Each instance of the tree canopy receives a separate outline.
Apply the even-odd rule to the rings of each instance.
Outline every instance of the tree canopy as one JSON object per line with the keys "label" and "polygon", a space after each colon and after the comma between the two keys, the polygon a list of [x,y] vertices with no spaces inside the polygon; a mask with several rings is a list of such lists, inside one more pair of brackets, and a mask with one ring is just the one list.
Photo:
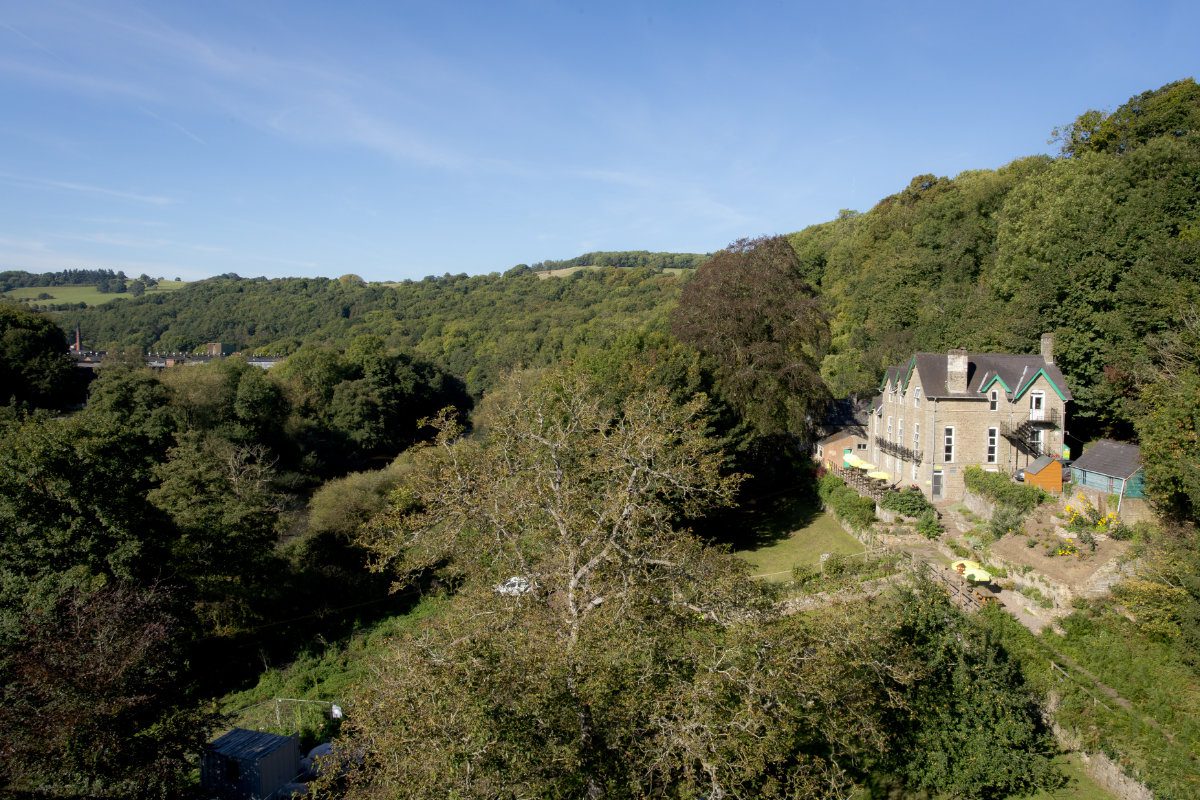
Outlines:
{"label": "tree canopy", "polygon": [[685,286],[672,317],[672,330],[683,341],[694,346],[712,362],[719,394],[764,436],[792,434],[807,437],[815,417],[822,415],[828,396],[818,370],[828,344],[828,323],[796,252],[785,237],[773,237],[738,241],[713,256]]}

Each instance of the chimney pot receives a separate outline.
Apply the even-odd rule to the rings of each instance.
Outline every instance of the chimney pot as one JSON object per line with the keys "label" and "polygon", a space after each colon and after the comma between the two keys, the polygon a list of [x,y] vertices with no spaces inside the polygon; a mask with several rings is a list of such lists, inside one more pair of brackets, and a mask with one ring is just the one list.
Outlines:
{"label": "chimney pot", "polygon": [[1054,364],[1054,334],[1049,332],[1041,334],[1040,347],[1040,353],[1045,364]]}
{"label": "chimney pot", "polygon": [[967,390],[968,374],[969,370],[968,361],[968,352],[964,349],[953,349],[948,352],[947,358],[946,375],[947,391],[951,394],[965,394]]}

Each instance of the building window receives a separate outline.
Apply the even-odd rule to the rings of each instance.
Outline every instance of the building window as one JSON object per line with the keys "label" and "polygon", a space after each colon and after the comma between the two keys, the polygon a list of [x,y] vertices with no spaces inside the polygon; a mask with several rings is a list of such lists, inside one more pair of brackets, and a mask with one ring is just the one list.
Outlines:
{"label": "building window", "polygon": [[919,409],[921,398],[921,391],[920,387],[914,387],[914,407]]}
{"label": "building window", "polygon": [[914,481],[918,479],[918,465],[915,463],[912,465],[911,476]]}
{"label": "building window", "polygon": [[856,445],[856,449],[859,450],[865,451],[868,447],[866,443],[857,443]]}
{"label": "building window", "polygon": [[987,437],[986,463],[993,464],[997,463],[997,449],[998,429],[994,428],[988,428]]}
{"label": "building window", "polygon": [[1036,455],[1041,455],[1045,452],[1044,447],[1043,430],[1039,428],[1036,428],[1031,431],[1029,440],[1031,447]]}
{"label": "building window", "polygon": [[920,448],[920,424],[919,423],[914,423],[913,434],[913,450],[917,452]]}
{"label": "building window", "polygon": [[887,419],[887,427],[886,431],[888,440],[892,440],[893,426],[893,419],[890,415]]}
{"label": "building window", "polygon": [[896,442],[902,445],[904,438],[904,423],[903,418],[900,418],[898,422],[898,426]]}
{"label": "building window", "polygon": [[954,427],[944,427],[944,462],[949,463],[954,461]]}
{"label": "building window", "polygon": [[997,410],[998,406],[998,391],[994,389],[990,391],[989,400],[989,410],[993,411]]}

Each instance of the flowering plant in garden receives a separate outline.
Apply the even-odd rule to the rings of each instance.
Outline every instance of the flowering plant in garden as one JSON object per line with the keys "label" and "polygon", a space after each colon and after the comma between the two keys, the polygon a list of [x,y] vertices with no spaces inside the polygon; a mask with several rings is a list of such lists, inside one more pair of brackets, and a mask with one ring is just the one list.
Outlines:
{"label": "flowering plant in garden", "polygon": [[1054,551],[1054,555],[1059,556],[1078,556],[1080,553],[1073,540],[1068,539]]}
{"label": "flowering plant in garden", "polygon": [[1067,503],[1064,507],[1068,519],[1067,530],[1083,534],[1103,533],[1119,539],[1123,527],[1116,513],[1111,511],[1106,514],[1101,514],[1099,509],[1080,491],[1071,502]]}

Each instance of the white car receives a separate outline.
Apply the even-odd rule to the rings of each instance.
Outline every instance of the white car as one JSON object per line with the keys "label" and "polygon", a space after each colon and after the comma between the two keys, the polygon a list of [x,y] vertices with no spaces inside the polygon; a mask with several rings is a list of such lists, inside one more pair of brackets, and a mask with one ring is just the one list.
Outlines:
{"label": "white car", "polygon": [[519,596],[528,593],[532,588],[530,582],[527,578],[519,576],[513,576],[494,587],[494,591],[500,595],[511,596]]}

